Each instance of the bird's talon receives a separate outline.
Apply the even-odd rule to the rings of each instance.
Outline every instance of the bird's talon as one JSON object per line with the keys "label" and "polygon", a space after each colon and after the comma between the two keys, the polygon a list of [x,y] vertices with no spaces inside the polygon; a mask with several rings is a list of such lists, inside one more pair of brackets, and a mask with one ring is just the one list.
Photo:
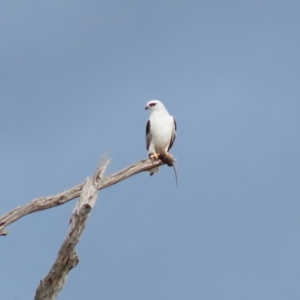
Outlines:
{"label": "bird's talon", "polygon": [[156,153],[152,154],[151,155],[150,153],[149,158],[153,160],[154,159],[159,159],[159,155]]}

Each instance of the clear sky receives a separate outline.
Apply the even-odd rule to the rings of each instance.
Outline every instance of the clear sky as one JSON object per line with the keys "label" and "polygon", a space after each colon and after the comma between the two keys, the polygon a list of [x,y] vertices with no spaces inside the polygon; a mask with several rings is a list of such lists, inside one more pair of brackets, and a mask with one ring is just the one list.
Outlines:
{"label": "clear sky", "polygon": [[[0,136],[1,194],[0,215],[35,198],[60,193],[92,175],[106,148],[112,160],[107,175],[147,157],[144,136],[148,112],[143,109],[150,99],[160,99],[177,121],[178,136],[171,153],[176,157],[179,185],[176,189],[173,170],[165,165],[155,177],[142,173],[100,192],[97,204],[93,210],[77,249],[81,263],[71,271],[59,299],[153,300],[160,299],[246,300],[251,299],[300,300],[300,186],[300,137],[300,1],[236,1],[207,0],[201,1],[116,1],[112,0],[96,1],[19,1],[9,0],[0,2]],[[73,201],[65,205],[28,216],[8,227],[9,235],[1,238],[0,255],[1,259],[0,300],[31,300],[40,281],[48,272],[69,229],[68,223],[75,205]]]}

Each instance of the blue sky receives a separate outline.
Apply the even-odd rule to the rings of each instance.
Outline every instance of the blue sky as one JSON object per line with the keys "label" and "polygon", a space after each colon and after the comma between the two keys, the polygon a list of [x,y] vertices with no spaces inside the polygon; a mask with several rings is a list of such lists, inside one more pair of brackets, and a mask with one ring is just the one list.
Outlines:
{"label": "blue sky", "polygon": [[[0,130],[1,140],[0,173],[2,197],[0,215],[35,198],[58,193],[81,182],[93,173],[105,150],[113,160],[106,171],[108,175],[146,157],[144,135],[148,113],[143,109],[150,99],[160,99],[177,120],[178,136],[171,153],[176,157],[179,185],[176,189],[173,169],[164,166],[158,175],[140,174],[100,192],[97,204],[93,210],[77,249],[81,263],[71,271],[59,299],[190,299],[225,300],[256,299],[300,299],[299,183],[300,69],[300,1],[63,1],[10,1],[0,3],[0,85],[1,91]],[[69,229],[67,225],[76,201],[28,216],[9,226],[9,236],[1,238],[1,299],[32,299],[39,282],[48,272]]]}

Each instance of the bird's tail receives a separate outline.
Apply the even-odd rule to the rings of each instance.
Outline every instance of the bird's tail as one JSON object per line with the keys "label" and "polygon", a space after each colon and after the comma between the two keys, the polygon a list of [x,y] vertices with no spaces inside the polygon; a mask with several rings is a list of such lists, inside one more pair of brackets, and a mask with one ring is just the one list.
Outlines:
{"label": "bird's tail", "polygon": [[150,174],[151,177],[154,173],[158,173],[159,171],[159,166],[158,166],[156,167],[155,167],[151,169],[148,171]]}

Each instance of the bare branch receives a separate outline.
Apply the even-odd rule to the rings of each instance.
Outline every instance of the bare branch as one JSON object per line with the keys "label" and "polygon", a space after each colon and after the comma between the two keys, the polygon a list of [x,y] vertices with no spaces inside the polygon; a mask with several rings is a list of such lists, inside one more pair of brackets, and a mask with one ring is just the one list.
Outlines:
{"label": "bare branch", "polygon": [[[23,217],[31,213],[38,211],[47,209],[64,204],[73,199],[79,197],[83,188],[84,182],[74,187],[59,194],[47,197],[37,198],[23,206],[18,207],[0,217],[0,235],[7,235],[7,230],[6,232],[5,227]],[[143,171],[147,171],[156,166],[159,166],[165,164],[160,160],[153,161],[149,159],[147,159],[136,163],[116,173],[105,178],[100,182],[98,182],[98,190],[106,188],[119,182]]]}
{"label": "bare branch", "polygon": [[70,230],[58,253],[56,260],[47,276],[41,281],[39,286],[36,291],[35,300],[54,300],[65,284],[69,271],[77,265],[79,261],[79,259],[76,253],[75,248],[86,225],[87,219],[91,210],[95,205],[98,192],[98,186],[109,162],[109,160],[102,160],[92,179],[88,179],[83,186],[80,198],[76,204],[70,223],[71,223]]}

